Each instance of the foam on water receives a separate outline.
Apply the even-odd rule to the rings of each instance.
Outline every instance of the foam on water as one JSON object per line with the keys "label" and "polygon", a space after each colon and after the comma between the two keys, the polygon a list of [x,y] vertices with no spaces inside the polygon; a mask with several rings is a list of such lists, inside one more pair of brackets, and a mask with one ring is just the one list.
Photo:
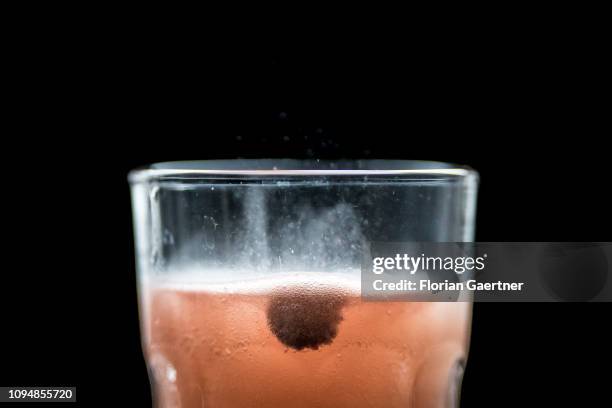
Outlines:
{"label": "foam on water", "polygon": [[304,292],[318,292],[339,291],[347,295],[359,295],[361,286],[359,270],[351,270],[339,272],[273,272],[266,274],[249,275],[248,271],[210,270],[194,269],[163,274],[163,276],[148,277],[144,283],[151,288],[170,289],[180,291],[203,291],[212,293],[233,294],[264,294],[295,290],[297,288]]}

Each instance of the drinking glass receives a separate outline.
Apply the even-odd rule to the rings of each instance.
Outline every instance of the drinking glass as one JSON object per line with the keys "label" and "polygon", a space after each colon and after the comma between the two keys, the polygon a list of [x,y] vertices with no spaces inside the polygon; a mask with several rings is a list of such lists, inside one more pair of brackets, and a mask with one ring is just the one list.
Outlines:
{"label": "drinking glass", "polygon": [[450,407],[458,405],[461,380],[468,350],[471,313],[470,302],[389,302],[365,301],[360,295],[360,269],[363,252],[370,242],[472,242],[478,174],[469,168],[439,162],[368,160],[343,161],[295,160],[234,160],[157,163],[129,174],[132,195],[142,340],[156,407]]}

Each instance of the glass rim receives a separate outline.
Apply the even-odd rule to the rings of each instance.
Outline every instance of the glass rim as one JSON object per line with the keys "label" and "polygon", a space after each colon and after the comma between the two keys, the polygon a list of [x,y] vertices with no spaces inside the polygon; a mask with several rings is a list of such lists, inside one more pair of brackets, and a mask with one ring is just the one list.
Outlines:
{"label": "glass rim", "polygon": [[461,179],[465,178],[478,179],[479,175],[477,171],[468,166],[439,161],[419,160],[372,159],[336,160],[309,159],[229,159],[225,160],[194,160],[158,162],[129,171],[128,178],[129,184],[134,184],[158,179],[163,180],[209,180],[227,177],[235,178],[266,179],[277,177],[297,178],[326,177],[366,177],[376,179],[383,177],[408,177],[440,179]]}

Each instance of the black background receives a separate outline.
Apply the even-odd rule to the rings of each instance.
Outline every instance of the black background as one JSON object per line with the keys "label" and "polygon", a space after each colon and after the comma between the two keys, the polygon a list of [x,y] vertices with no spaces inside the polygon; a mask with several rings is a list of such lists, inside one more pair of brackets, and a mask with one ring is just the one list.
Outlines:
{"label": "black background", "polygon": [[[292,43],[279,34],[258,45],[246,44],[247,34],[236,44],[218,40],[186,42],[140,33],[118,38],[106,34],[84,39],[70,31],[56,35],[22,33],[26,46],[15,45],[10,84],[15,87],[7,110],[6,143],[2,151],[4,167],[4,258],[0,302],[0,385],[76,385],[80,404],[112,402],[111,389],[141,407],[150,405],[147,375],[140,349],[127,172],[134,167],[165,160],[249,157],[433,159],[471,165],[481,173],[476,239],[482,241],[610,241],[609,148],[603,142],[610,136],[609,114],[599,97],[610,98],[602,83],[606,70],[600,48],[594,42],[557,37],[480,36],[458,42],[451,36],[439,45],[429,47],[409,41],[399,44],[330,42],[326,47]],[[607,400],[611,359],[610,308],[608,304],[475,304],[471,348],[463,389],[463,406],[600,406]]]}

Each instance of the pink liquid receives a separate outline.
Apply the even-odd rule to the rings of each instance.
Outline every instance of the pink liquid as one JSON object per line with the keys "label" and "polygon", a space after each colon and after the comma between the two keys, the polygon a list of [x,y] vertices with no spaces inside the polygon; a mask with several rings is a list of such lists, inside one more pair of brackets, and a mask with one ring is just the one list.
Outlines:
{"label": "pink liquid", "polygon": [[220,407],[224,408],[269,407],[456,407],[464,361],[467,355],[471,307],[470,303],[363,302],[357,290],[342,279],[317,279],[317,274],[295,275],[276,275],[265,280],[225,287],[226,291],[203,285],[145,285],[142,304],[145,353],[150,370],[157,405],[164,407]]}

